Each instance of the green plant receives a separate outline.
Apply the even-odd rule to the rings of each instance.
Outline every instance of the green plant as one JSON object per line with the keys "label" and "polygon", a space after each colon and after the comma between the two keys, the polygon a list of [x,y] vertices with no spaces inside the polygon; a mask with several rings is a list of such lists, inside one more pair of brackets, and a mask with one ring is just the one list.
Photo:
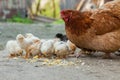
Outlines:
{"label": "green plant", "polygon": [[63,24],[65,22],[61,19],[55,21],[51,24]]}
{"label": "green plant", "polygon": [[[41,10],[41,14],[44,16],[51,17],[53,18],[53,11],[54,9],[52,4],[50,0],[45,6],[45,12],[44,9],[42,12]],[[56,17],[54,18],[59,18],[60,13],[59,0],[55,0],[55,8],[56,12],[55,10],[56,14],[55,12]]]}
{"label": "green plant", "polygon": [[33,21],[32,20],[28,18],[24,18],[20,17],[19,13],[18,15],[16,15],[11,18],[7,19],[7,22],[16,22],[21,23],[25,23],[30,24],[28,23],[33,23]]}

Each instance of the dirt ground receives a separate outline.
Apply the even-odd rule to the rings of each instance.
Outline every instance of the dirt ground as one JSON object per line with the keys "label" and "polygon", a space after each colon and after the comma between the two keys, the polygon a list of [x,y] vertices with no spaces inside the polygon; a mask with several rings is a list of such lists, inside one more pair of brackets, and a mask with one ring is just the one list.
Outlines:
{"label": "dirt ground", "polygon": [[47,38],[45,39],[53,38],[55,34],[59,32],[64,33],[65,33],[64,29],[64,25],[53,25],[37,24],[27,24],[9,23],[0,23],[0,62],[0,80],[119,80],[120,78],[120,57],[113,54],[113,58],[115,59],[103,59],[102,60],[101,55],[97,55],[100,53],[95,53],[95,55],[93,56],[86,56],[78,58],[67,58],[66,61],[71,61],[76,64],[74,65],[61,66],[53,65],[50,66],[46,65],[41,65],[41,61],[39,60],[38,60],[34,62],[28,62],[28,61],[21,58],[16,59],[12,59],[8,58],[8,54],[9,55],[4,49],[5,45],[8,40],[12,40],[15,39],[16,35],[20,33],[22,34],[29,33],[29,32],[41,38]]}

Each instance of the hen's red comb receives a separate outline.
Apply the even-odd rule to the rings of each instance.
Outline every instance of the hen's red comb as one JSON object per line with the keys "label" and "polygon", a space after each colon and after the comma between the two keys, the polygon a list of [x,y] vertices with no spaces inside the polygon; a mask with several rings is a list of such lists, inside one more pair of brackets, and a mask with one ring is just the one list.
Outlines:
{"label": "hen's red comb", "polygon": [[65,12],[65,10],[63,10],[59,13],[64,14]]}

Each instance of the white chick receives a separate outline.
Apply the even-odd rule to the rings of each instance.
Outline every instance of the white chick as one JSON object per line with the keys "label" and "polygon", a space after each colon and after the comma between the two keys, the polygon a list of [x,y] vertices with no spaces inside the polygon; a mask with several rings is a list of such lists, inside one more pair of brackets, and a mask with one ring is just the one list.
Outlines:
{"label": "white chick", "polygon": [[40,40],[36,38],[37,39],[33,38],[35,39],[31,38],[25,38],[22,34],[18,34],[16,38],[17,41],[21,48],[25,50],[26,51],[26,55],[25,58],[28,58],[28,47],[34,43],[40,41]]}
{"label": "white chick", "polygon": [[26,33],[25,36],[26,38],[30,38],[34,36],[32,33]]}
{"label": "white chick", "polygon": [[17,41],[21,47],[21,48],[25,49],[29,46],[35,42],[41,41],[40,40],[40,39],[34,36],[29,37],[31,36],[29,35],[28,37],[24,37],[22,34],[18,34],[16,38]]}
{"label": "white chick", "polygon": [[11,40],[9,41],[8,41],[6,45],[6,49],[8,52],[9,54],[10,52],[10,57],[22,56],[23,51],[19,45],[18,44],[16,40]]}
{"label": "white chick", "polygon": [[67,42],[67,45],[71,54],[75,54],[74,53],[77,47],[76,48],[75,44],[73,44],[69,39]]}
{"label": "white chick", "polygon": [[54,45],[54,40],[46,40],[48,41],[44,41],[41,45],[40,50],[42,54],[46,57],[51,57],[52,56],[54,52],[54,48],[53,43]]}
{"label": "white chick", "polygon": [[62,41],[59,41],[54,44],[55,51],[54,55],[55,53],[57,57],[60,58],[66,58],[68,54],[69,55],[70,54],[69,51],[69,49],[66,43]]}
{"label": "white chick", "polygon": [[45,42],[47,40],[43,39],[40,39],[41,43]]}
{"label": "white chick", "polygon": [[39,58],[41,54],[40,49],[41,42],[39,41],[37,42],[36,42],[28,47],[28,57],[31,57],[29,56],[33,57],[37,55],[38,55]]}
{"label": "white chick", "polygon": [[31,39],[33,41],[37,41],[35,40],[40,41],[40,39],[32,34],[30,33],[26,33],[25,38]]}
{"label": "white chick", "polygon": [[22,49],[25,49],[33,43],[31,40],[25,38],[22,34],[18,34],[16,38],[16,39],[18,43]]}
{"label": "white chick", "polygon": [[[60,41],[60,39],[55,39],[57,38],[53,39],[49,39],[49,41],[53,42],[54,43],[58,41]],[[47,39],[40,39],[41,43],[45,42],[46,40],[47,42]]]}

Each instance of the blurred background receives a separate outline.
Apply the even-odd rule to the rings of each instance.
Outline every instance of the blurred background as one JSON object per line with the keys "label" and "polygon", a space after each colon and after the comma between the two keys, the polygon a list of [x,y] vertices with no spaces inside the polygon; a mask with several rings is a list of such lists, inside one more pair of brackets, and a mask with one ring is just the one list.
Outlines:
{"label": "blurred background", "polygon": [[66,9],[73,9],[83,11],[87,9],[89,10],[90,9],[94,9],[99,7],[105,3],[105,2],[110,1],[112,0],[0,0],[0,21],[15,22],[27,23],[31,23],[35,21],[42,22],[52,22],[56,20],[59,20],[60,18],[60,11]]}

